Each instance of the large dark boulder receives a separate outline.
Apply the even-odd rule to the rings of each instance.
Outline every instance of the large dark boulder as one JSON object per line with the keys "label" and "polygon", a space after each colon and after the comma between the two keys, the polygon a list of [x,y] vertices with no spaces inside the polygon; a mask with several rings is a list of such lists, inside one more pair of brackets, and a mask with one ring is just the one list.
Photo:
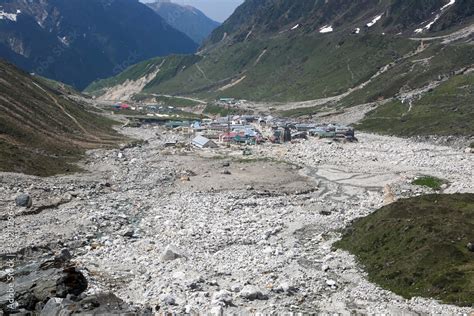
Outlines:
{"label": "large dark boulder", "polygon": [[20,207],[31,207],[32,205],[32,198],[27,194],[22,194],[18,196],[17,196],[15,200],[16,205]]}
{"label": "large dark boulder", "polygon": [[[25,264],[16,268],[14,272],[14,287],[15,291],[14,296],[15,300],[18,304],[18,309],[35,310],[35,305],[45,303],[52,297],[64,298],[69,295],[78,296],[87,289],[88,284],[86,279],[82,273],[75,267],[62,267],[60,262],[53,260],[49,260],[40,263],[36,262]],[[8,308],[10,291],[10,284],[6,274],[0,277],[0,311],[10,312]]]}

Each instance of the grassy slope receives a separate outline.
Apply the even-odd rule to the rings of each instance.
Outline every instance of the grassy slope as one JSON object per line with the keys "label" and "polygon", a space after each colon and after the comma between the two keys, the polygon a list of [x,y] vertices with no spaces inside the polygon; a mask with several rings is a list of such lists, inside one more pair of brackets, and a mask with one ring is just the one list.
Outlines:
{"label": "grassy slope", "polygon": [[34,77],[43,84],[52,89],[60,92],[64,94],[72,95],[76,95],[80,96],[82,94],[78,90],[71,86],[55,80],[44,77],[37,75]]}
{"label": "grassy slope", "polygon": [[451,78],[432,91],[427,93],[419,100],[414,102],[411,111],[409,111],[409,104],[403,104],[399,101],[390,102],[381,106],[369,113],[366,117],[357,127],[361,129],[378,133],[391,134],[403,136],[426,135],[474,135],[474,109],[473,105],[474,87],[474,72],[466,75],[459,75]]}
{"label": "grassy slope", "polygon": [[358,220],[348,229],[340,242],[335,246],[353,252],[365,267],[369,275],[369,279],[394,292],[408,298],[416,296],[431,297],[462,306],[473,306],[474,298],[474,253],[468,251],[466,244],[474,240],[474,194],[457,194],[453,195],[428,195],[399,201],[383,208],[369,216]]}
{"label": "grassy slope", "polygon": [[[378,68],[399,57],[414,47],[414,43],[406,40],[389,40],[383,36],[369,35],[359,37],[347,36],[342,39],[332,35],[325,36],[311,36],[293,37],[281,36],[267,40],[257,40],[235,44],[229,47],[221,47],[214,50],[198,64],[206,76],[195,66],[157,87],[156,90],[163,93],[196,94],[203,97],[231,97],[254,100],[292,101],[313,99],[336,95],[344,92],[351,87],[369,78]],[[240,83],[223,91],[216,89],[244,76],[247,76]],[[266,51],[257,64],[257,60],[264,50]],[[370,53],[375,50],[379,53]]]}
{"label": "grassy slope", "polygon": [[[111,128],[115,122],[89,112],[84,105],[71,101],[63,97],[60,91],[52,89],[44,84],[42,80],[32,77],[9,64],[0,61],[0,72],[1,76],[0,89],[0,170],[20,172],[43,176],[77,170],[76,166],[69,164],[77,160],[86,149],[96,148],[105,145],[113,145],[124,139]],[[63,112],[60,106],[70,115],[74,117],[87,132],[82,129],[67,115]],[[53,100],[57,100],[59,107]]]}
{"label": "grassy slope", "polygon": [[[249,41],[234,44],[230,46],[222,46],[212,50],[199,61],[199,57],[188,57],[184,62],[180,61],[178,71],[175,63],[169,68],[174,71],[159,71],[157,78],[145,86],[144,93],[157,93],[177,95],[195,95],[206,98],[213,98],[226,96],[254,100],[266,100],[283,101],[306,100],[331,96],[342,93],[351,87],[368,79],[377,69],[414,48],[415,43],[401,39],[392,39],[377,35],[354,36],[346,35],[341,39],[340,35],[327,34],[312,36],[295,36],[281,35],[270,39]],[[86,92],[94,92],[106,87],[124,82],[127,78],[133,80],[140,75],[146,74],[150,64],[159,64],[161,60],[156,59],[130,67],[118,76],[94,83],[86,89]],[[238,84],[221,92],[217,89],[242,77],[247,77]],[[258,58],[265,49],[267,51],[257,63]]]}

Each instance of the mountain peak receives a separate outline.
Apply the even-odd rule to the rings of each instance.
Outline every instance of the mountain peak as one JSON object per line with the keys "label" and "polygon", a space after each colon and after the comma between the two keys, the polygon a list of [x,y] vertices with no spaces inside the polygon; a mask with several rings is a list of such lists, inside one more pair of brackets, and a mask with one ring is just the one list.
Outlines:
{"label": "mountain peak", "polygon": [[215,21],[214,21],[208,17],[201,11],[193,6],[176,4],[169,0],[159,0],[155,2],[146,4],[151,8],[169,24],[178,30],[189,36],[192,39],[198,44],[201,44],[209,35],[214,29],[221,24]]}

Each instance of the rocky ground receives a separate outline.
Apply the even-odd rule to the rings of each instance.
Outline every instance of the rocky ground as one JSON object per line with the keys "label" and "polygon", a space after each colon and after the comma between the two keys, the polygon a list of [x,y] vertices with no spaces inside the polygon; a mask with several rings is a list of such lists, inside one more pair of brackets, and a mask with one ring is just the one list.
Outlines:
{"label": "rocky ground", "polygon": [[[42,315],[50,315],[62,310],[144,313],[170,312],[183,313],[268,313],[297,312],[423,314],[458,314],[472,311],[420,298],[406,300],[369,282],[351,254],[331,248],[342,229],[353,219],[366,215],[398,198],[426,193],[430,190],[412,185],[411,181],[418,175],[431,175],[450,181],[443,189],[445,193],[474,192],[474,156],[458,149],[397,138],[360,134],[358,143],[343,143],[312,139],[285,145],[263,145],[253,148],[252,156],[244,157],[239,149],[196,150],[187,146],[189,138],[157,128],[124,129],[125,134],[147,141],[115,150],[96,150],[89,153],[82,166],[87,172],[73,175],[41,178],[5,173],[0,175],[0,228],[2,236],[1,253],[14,252],[16,269],[13,274],[17,283],[17,300],[29,309],[43,310]],[[0,277],[0,307],[7,299],[9,270],[5,268]],[[33,202],[30,208],[17,207],[14,200],[20,193],[29,193]],[[164,148],[165,142],[177,139],[183,146]],[[3,268],[9,267],[5,254],[0,263]],[[49,285],[41,280],[57,280]]]}

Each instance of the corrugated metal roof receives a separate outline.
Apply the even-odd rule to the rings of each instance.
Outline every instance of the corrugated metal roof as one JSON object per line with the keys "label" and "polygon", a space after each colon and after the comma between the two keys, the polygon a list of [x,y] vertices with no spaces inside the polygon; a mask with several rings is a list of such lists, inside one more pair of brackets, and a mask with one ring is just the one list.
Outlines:
{"label": "corrugated metal roof", "polygon": [[209,139],[203,136],[197,136],[192,140],[192,144],[196,146],[201,148],[211,145],[211,146],[215,146],[215,143],[214,143]]}

